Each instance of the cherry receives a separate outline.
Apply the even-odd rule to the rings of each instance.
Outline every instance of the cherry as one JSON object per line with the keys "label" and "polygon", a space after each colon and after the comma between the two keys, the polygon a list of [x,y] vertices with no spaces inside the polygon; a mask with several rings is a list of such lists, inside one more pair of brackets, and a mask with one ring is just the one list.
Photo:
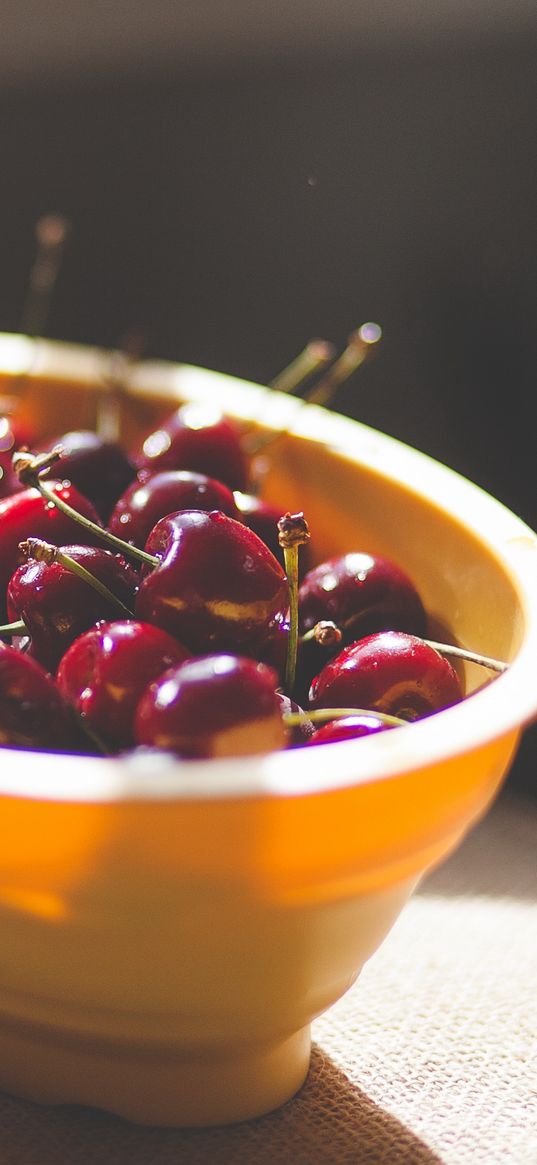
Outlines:
{"label": "cherry", "polygon": [[[288,570],[289,582],[279,563],[261,540],[243,524],[218,511],[184,510],[162,518],[153,529],[143,551],[90,523],[62,501],[41,477],[49,468],[49,456],[19,458],[19,472],[34,483],[41,495],[83,525],[91,527],[91,537],[102,539],[124,554],[142,561],[146,570],[137,595],[135,613],[140,620],[157,624],[175,635],[195,653],[240,650],[242,654],[254,655],[276,626],[283,620],[288,606],[295,610],[297,593],[296,572]],[[291,621],[289,633],[296,632],[297,621],[295,616]],[[296,559],[296,545],[284,551]],[[287,515],[281,521],[284,525],[291,516]]]}
{"label": "cherry", "polygon": [[370,736],[395,726],[373,714],[364,713],[346,716],[339,719],[331,720],[311,732],[307,743],[312,745],[331,743]]}
{"label": "cherry", "polygon": [[[41,538],[55,545],[75,543],[79,534],[79,528],[75,520],[65,515],[52,504],[44,499],[36,488],[30,487],[0,501],[0,620],[3,624],[6,619],[6,591],[9,580],[22,559],[19,544],[30,537]],[[52,493],[99,526],[100,520],[93,506],[74,486],[57,481],[46,483]],[[88,533],[86,541],[93,546],[98,540],[96,534]]]}
{"label": "cherry", "polygon": [[284,748],[286,737],[276,690],[277,677],[271,669],[251,659],[224,654],[203,657],[170,669],[151,684],[140,699],[135,718],[135,736],[138,744],[175,752],[184,757],[201,758],[247,755]]}
{"label": "cherry", "polygon": [[104,549],[79,545],[68,545],[62,549],[74,563],[84,568],[112,593],[109,599],[82,578],[53,558],[54,548],[50,548],[49,561],[38,561],[32,557],[14,572],[7,589],[7,607],[9,620],[21,619],[31,640],[27,651],[48,670],[54,672],[61,658],[73,640],[100,620],[110,621],[118,617],[118,609],[123,603],[128,609],[133,607],[138,578],[136,572],[119,555],[115,555]]}
{"label": "cherry", "polygon": [[133,743],[133,718],[138,701],[148,684],[168,668],[189,658],[189,653],[185,647],[161,629],[138,621],[119,620],[100,624],[77,637],[60,661],[57,673],[57,685],[64,698],[75,708],[93,733],[113,751],[131,747]]}
{"label": "cherry", "polygon": [[447,659],[419,637],[389,630],[371,635],[347,647],[328,663],[314,680],[310,690],[310,704],[311,708],[354,707],[385,713],[407,720],[415,720],[456,703],[462,699],[461,684],[455,671]]}
{"label": "cherry", "polygon": [[164,628],[183,642],[196,654],[220,651],[254,655],[271,630],[284,616],[289,603],[289,590],[286,577],[280,565],[262,541],[243,524],[217,511],[189,510],[167,516],[155,525],[144,550],[158,560],[158,565],[143,577],[137,594],[135,611],[138,618]]}
{"label": "cherry", "polygon": [[65,433],[56,439],[38,447],[37,453],[51,452],[55,447],[61,447],[62,453],[58,466],[58,471],[92,502],[102,521],[106,522],[117,500],[127,487],[135,478],[136,468],[128,456],[117,442],[104,439],[91,430],[79,430]]}
{"label": "cherry", "polygon": [[165,418],[160,426],[149,434],[131,451],[131,457],[138,468],[189,470],[207,474],[226,484],[229,488],[242,490],[247,488],[248,474],[247,459],[243,450],[237,425],[211,405],[199,403],[189,403],[181,406]]}
{"label": "cherry", "polygon": [[329,559],[308,572],[302,582],[299,592],[300,631],[306,633],[322,620],[331,620],[342,630],[345,644],[375,632],[392,629],[422,636],[426,630],[426,616],[422,601],[414,585],[408,576],[396,563],[382,556],[363,553],[349,553]]}
{"label": "cherry", "polygon": [[51,677],[38,662],[12,647],[0,643],[0,746],[59,751],[87,751],[82,735],[72,711],[63,699]]}
{"label": "cherry", "polygon": [[165,470],[158,472],[140,471],[138,477],[119,498],[108,521],[108,528],[115,536],[120,537],[143,549],[152,529],[160,519],[170,514],[184,509],[219,510],[231,518],[239,519],[239,514],[232,491],[222,483],[203,474],[180,470]]}

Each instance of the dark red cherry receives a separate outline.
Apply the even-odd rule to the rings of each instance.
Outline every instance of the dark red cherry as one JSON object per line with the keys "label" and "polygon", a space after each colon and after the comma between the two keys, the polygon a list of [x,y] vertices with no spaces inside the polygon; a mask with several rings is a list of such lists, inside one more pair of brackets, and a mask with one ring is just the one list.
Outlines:
{"label": "dark red cherry", "polygon": [[189,658],[189,652],[176,640],[159,628],[136,621],[118,621],[100,624],[79,636],[70,646],[60,662],[57,673],[57,685],[64,698],[77,710],[92,732],[113,751],[131,747],[133,743],[133,720],[136,707],[146,686],[170,666],[179,664]]}
{"label": "dark red cherry", "polygon": [[345,644],[377,631],[392,629],[420,636],[426,634],[426,616],[423,604],[416,588],[406,573],[394,562],[384,557],[356,552],[334,557],[315,567],[306,574],[299,589],[299,613],[301,634],[307,632],[322,620],[331,620],[342,630]]}
{"label": "dark red cherry", "polygon": [[197,654],[219,651],[255,655],[259,645],[266,639],[272,625],[285,616],[289,602],[289,591],[286,577],[280,565],[262,541],[243,524],[217,511],[208,513],[194,510],[178,512],[159,521],[148,539],[145,550],[160,559],[160,563],[142,578],[136,600],[136,617],[166,629]]}
{"label": "dark red cherry", "polygon": [[239,519],[239,513],[231,490],[222,483],[203,474],[180,470],[166,470],[159,472],[141,471],[136,481],[132,483],[118,500],[109,519],[108,528],[113,534],[143,549],[151,531],[160,519],[177,511],[197,509],[207,511],[218,510],[235,519]]}
{"label": "dark red cherry", "polygon": [[[287,507],[278,507],[254,495],[240,491],[235,491],[235,499],[241,520],[261,538],[284,567],[284,553],[279,542],[278,522],[287,511]],[[299,572],[299,577],[303,577],[311,565],[310,544],[301,547],[298,560]]]}
{"label": "dark red cherry", "polygon": [[[31,487],[0,501],[0,622],[5,623],[7,615],[6,600],[7,585],[16,568],[24,560],[18,545],[31,537],[40,538],[55,545],[75,544],[79,539],[80,527],[76,521],[66,516],[51,503],[44,500],[37,489]],[[59,496],[81,514],[100,525],[100,520],[92,504],[73,486],[56,481],[48,483]],[[83,540],[91,545],[97,544],[97,536],[88,531]]]}
{"label": "dark red cherry", "polygon": [[395,726],[373,714],[365,714],[359,715],[354,715],[332,720],[314,730],[309,737],[308,744],[325,744],[354,739],[376,734]]}
{"label": "dark red cherry", "polygon": [[57,751],[85,751],[85,745],[72,711],[63,699],[52,679],[38,662],[12,647],[0,643],[0,746]]}
{"label": "dark red cherry", "polygon": [[62,446],[62,455],[55,468],[57,475],[70,482],[93,503],[102,521],[106,522],[117,500],[136,476],[136,468],[119,444],[102,438],[95,432],[88,430],[69,431],[39,447],[36,452],[40,453],[49,452],[57,446]]}
{"label": "dark red cherry", "polygon": [[171,414],[164,418],[163,422],[132,450],[131,456],[138,468],[165,469],[182,469],[206,474],[224,483],[231,489],[247,489],[248,469],[247,460],[242,447],[238,427],[231,419],[227,418],[216,408],[208,404],[194,402],[183,405]]}
{"label": "dark red cherry", "polygon": [[137,744],[175,752],[183,757],[202,758],[247,755],[284,748],[286,739],[276,688],[277,677],[271,669],[253,660],[232,655],[220,654],[199,658],[167,671],[151,684],[141,698],[135,717],[135,735]]}
{"label": "dark red cherry", "polygon": [[[60,660],[73,640],[100,620],[109,621],[118,618],[118,606],[69,569],[57,562],[48,563],[31,558],[14,572],[7,589],[8,620],[13,621],[22,619],[31,638],[28,652],[50,672],[54,672]],[[104,549],[79,545],[68,545],[63,548],[68,555],[102,583],[132,611],[138,580],[137,574],[123,558]]]}
{"label": "dark red cherry", "polygon": [[328,663],[314,680],[310,690],[310,704],[311,708],[352,707],[385,713],[407,720],[415,720],[457,703],[462,699],[462,690],[458,676],[447,659],[418,637],[399,632],[388,631],[371,635],[347,647]]}

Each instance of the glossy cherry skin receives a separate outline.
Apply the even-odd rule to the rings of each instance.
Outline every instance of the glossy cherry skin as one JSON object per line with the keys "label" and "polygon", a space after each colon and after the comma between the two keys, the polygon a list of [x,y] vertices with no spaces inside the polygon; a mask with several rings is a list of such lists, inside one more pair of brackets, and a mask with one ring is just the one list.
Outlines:
{"label": "glossy cherry skin", "polygon": [[310,570],[304,578],[299,590],[300,632],[305,633],[322,620],[331,620],[343,631],[344,643],[349,643],[377,631],[392,629],[420,636],[426,633],[426,616],[423,604],[416,588],[406,573],[394,562],[384,557],[360,553],[349,553],[328,560]]}
{"label": "glossy cherry skin", "polygon": [[169,667],[179,664],[189,658],[189,653],[179,642],[160,629],[137,621],[119,620],[114,622],[100,624],[78,637],[67,650],[58,667],[56,681],[61,694],[79,712],[91,731],[113,751],[131,747],[134,743],[133,730],[134,713],[140,698],[147,685]]}
{"label": "glossy cherry skin", "polygon": [[311,733],[307,742],[309,745],[333,743],[370,736],[394,727],[373,714],[369,715],[359,715],[344,717],[330,721],[317,728]]}
{"label": "glossy cherry skin", "polygon": [[[111,621],[118,617],[118,607],[81,578],[59,563],[46,563],[30,559],[14,572],[7,589],[7,607],[9,621],[23,619],[30,637],[28,653],[51,672],[55,671],[60,660],[74,639],[100,621]],[[79,545],[68,545],[63,548],[66,553],[102,583],[132,611],[139,579],[137,574],[122,557],[104,549]]]}
{"label": "glossy cherry skin", "polygon": [[38,452],[47,452],[58,446],[62,446],[62,455],[53,471],[57,476],[69,481],[86,497],[92,502],[102,521],[106,523],[117,500],[136,476],[136,468],[119,443],[103,439],[95,432],[88,430],[77,430],[67,432],[39,447]]}
{"label": "glossy cherry skin", "polygon": [[182,469],[206,474],[226,484],[229,488],[242,490],[247,488],[248,472],[247,459],[242,448],[239,430],[235,423],[211,405],[193,402],[181,406],[168,416],[131,451],[131,456],[137,468],[164,469]]}
{"label": "glossy cherry skin", "polygon": [[163,519],[154,527],[145,549],[160,559],[160,563],[142,578],[136,600],[136,617],[166,629],[197,654],[219,651],[254,656],[259,645],[268,635],[272,625],[285,614],[289,603],[287,579],[280,565],[262,541],[243,524],[217,511],[208,513],[195,510],[178,512]]}
{"label": "glossy cherry skin", "polygon": [[[80,542],[80,524],[65,515],[51,503],[44,500],[36,488],[28,488],[0,501],[0,622],[5,623],[7,617],[6,594],[8,582],[17,567],[24,560],[19,548],[20,543],[31,537],[39,538],[58,546]],[[65,501],[76,510],[100,526],[100,520],[92,504],[73,486],[47,480],[47,484]],[[98,543],[98,537],[90,532],[85,532],[84,541],[93,546]]]}
{"label": "glossy cherry skin", "polygon": [[169,670],[152,683],[141,698],[135,717],[135,735],[137,744],[175,752],[186,758],[203,758],[247,755],[284,748],[286,737],[276,691],[277,677],[271,669],[250,659],[226,654],[217,654],[196,659]]}
{"label": "glossy cherry skin", "polygon": [[118,500],[109,519],[108,528],[115,536],[122,538],[143,550],[151,531],[158,521],[168,515],[178,511],[196,509],[208,511],[216,509],[235,519],[239,519],[239,514],[232,491],[222,483],[203,474],[179,470],[165,470],[158,472],[140,471],[139,475]]}
{"label": "glossy cherry skin", "polygon": [[463,695],[459,678],[448,660],[419,638],[399,632],[388,631],[371,635],[343,649],[341,653],[328,663],[314,680],[310,690],[310,704],[311,708],[352,707],[386,713],[407,720],[416,720],[459,702]]}
{"label": "glossy cherry skin", "polygon": [[[254,495],[236,490],[234,495],[241,520],[260,537],[284,568],[284,553],[279,543],[278,522],[287,511],[288,507],[282,508],[272,504]],[[298,559],[299,571],[299,577],[303,577],[311,565],[311,556],[309,543],[300,547]]]}
{"label": "glossy cherry skin", "polygon": [[65,702],[52,679],[39,663],[11,646],[0,644],[0,746],[55,751],[86,751],[86,746],[71,709]]}

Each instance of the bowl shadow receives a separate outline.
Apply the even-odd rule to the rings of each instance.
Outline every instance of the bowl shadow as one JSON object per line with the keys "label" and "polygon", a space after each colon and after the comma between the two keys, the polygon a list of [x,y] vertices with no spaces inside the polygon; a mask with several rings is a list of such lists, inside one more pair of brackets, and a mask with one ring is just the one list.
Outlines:
{"label": "bowl shadow", "polygon": [[42,1106],[8,1096],[0,1097],[0,1159],[12,1165],[101,1165],[105,1162],[115,1165],[289,1165],[395,1165],[441,1165],[441,1159],[418,1136],[349,1081],[342,1070],[315,1044],[307,1078],[299,1093],[278,1110],[245,1123],[202,1129],[147,1128],[133,1125],[107,1114],[93,1109],[70,1106]]}

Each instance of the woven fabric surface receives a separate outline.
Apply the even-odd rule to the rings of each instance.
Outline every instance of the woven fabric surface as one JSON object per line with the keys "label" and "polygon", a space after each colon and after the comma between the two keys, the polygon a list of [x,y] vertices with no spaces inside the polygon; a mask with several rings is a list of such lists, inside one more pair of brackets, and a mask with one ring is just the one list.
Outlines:
{"label": "woven fabric surface", "polygon": [[42,1107],[8,1096],[0,1096],[0,1165],[268,1165],[537,1165],[537,802],[506,790],[454,855],[424,881],[352,990],[313,1025],[314,1044],[309,1075],[299,1095],[276,1112],[245,1124],[206,1130],[141,1129],[102,1113],[83,1109]]}

